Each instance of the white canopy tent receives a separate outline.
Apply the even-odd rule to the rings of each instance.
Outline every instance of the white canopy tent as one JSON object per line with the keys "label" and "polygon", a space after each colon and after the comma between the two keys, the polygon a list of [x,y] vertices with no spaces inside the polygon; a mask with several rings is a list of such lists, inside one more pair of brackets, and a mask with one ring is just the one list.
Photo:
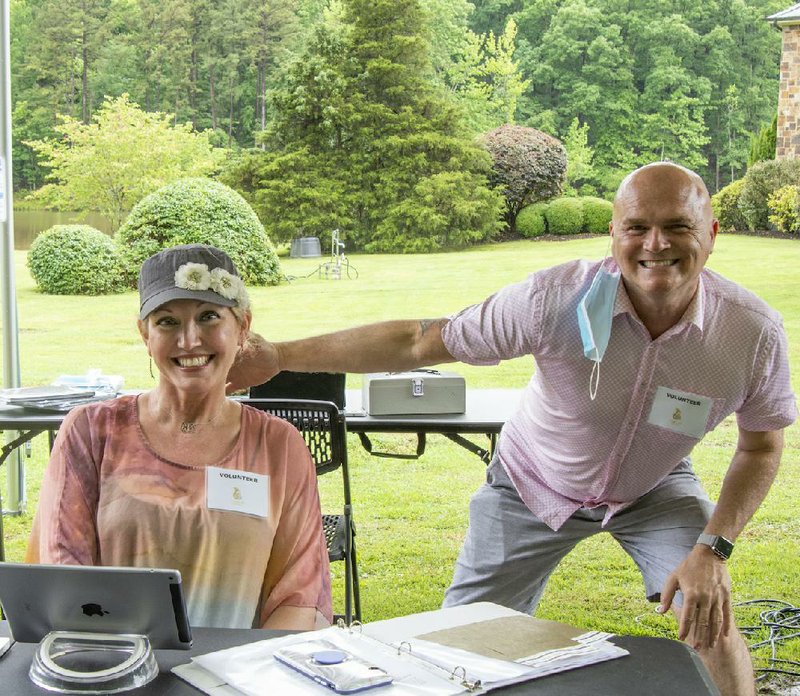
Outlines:
{"label": "white canopy tent", "polygon": [[[11,124],[10,67],[10,15],[9,0],[0,0],[0,47],[2,51],[0,63],[0,304],[2,328],[2,354],[3,386],[7,388],[20,386],[19,349],[14,264],[14,253]],[[24,503],[24,471],[20,455],[16,452],[7,461],[8,494],[7,499],[9,512],[18,512]],[[6,442],[13,438],[13,434],[7,433]]]}

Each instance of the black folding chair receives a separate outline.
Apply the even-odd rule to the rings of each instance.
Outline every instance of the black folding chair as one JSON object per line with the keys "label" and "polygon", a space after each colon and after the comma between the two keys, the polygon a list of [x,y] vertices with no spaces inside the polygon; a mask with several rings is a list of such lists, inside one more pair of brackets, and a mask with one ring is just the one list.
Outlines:
{"label": "black folding chair", "polygon": [[355,527],[353,519],[347,456],[345,418],[333,402],[293,399],[272,399],[250,398],[242,399],[243,403],[270,413],[292,423],[302,435],[309,449],[316,468],[317,477],[340,469],[343,483],[343,510],[341,514],[323,514],[323,525],[330,562],[345,561],[345,610],[342,616],[348,626],[354,620],[361,621],[361,610],[355,544]]}

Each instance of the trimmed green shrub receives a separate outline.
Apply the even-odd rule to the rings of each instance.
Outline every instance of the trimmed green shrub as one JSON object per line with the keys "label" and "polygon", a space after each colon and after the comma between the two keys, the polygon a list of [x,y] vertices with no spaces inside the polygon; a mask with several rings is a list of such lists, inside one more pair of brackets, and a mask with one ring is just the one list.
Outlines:
{"label": "trimmed green shrub", "polygon": [[746,173],[739,199],[739,206],[750,229],[757,230],[768,229],[769,225],[768,197],[782,187],[793,184],[800,185],[800,160],[792,159],[760,161],[753,165]]}
{"label": "trimmed green shrub", "polygon": [[748,223],[739,206],[739,200],[744,184],[744,178],[732,182],[723,188],[711,197],[713,212],[719,223],[719,227],[722,232],[748,229]]}
{"label": "trimmed green shrub", "polygon": [[613,204],[607,200],[595,197],[588,196],[582,198],[583,210],[583,231],[594,234],[608,234],[613,211]]}
{"label": "trimmed green shrub", "polygon": [[796,185],[789,185],[779,189],[768,197],[768,206],[770,211],[769,220],[780,231],[786,233],[794,233],[800,231],[800,188]]}
{"label": "trimmed green shrub", "polygon": [[583,203],[581,199],[565,197],[554,200],[548,204],[544,212],[548,231],[552,234],[561,235],[580,234],[583,228]]}
{"label": "trimmed green shrub", "polygon": [[27,256],[27,264],[33,278],[43,293],[60,295],[99,295],[120,292],[125,289],[121,262],[116,245],[110,237],[93,227],[86,225],[56,225],[38,235],[33,242]]}
{"label": "trimmed green shrub", "polygon": [[253,285],[278,284],[281,275],[278,258],[268,237],[256,214],[243,197],[222,183],[202,178],[187,178],[170,183],[144,198],[135,205],[125,222],[115,234],[125,266],[128,283],[135,287],[139,269],[146,258],[163,249],[176,245],[198,243],[214,245],[229,254],[246,284]]}
{"label": "trimmed green shrub", "polygon": [[537,203],[523,207],[517,215],[516,224],[516,229],[519,234],[527,238],[532,238],[540,236],[546,233],[547,228],[544,211],[548,204],[544,203]]}

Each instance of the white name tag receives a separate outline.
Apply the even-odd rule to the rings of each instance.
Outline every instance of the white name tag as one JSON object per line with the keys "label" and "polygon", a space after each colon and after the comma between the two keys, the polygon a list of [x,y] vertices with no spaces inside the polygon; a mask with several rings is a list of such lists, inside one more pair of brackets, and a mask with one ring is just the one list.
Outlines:
{"label": "white name tag", "polygon": [[647,421],[654,425],[697,438],[703,437],[712,403],[710,398],[661,386],[657,390],[655,398]]}
{"label": "white name tag", "polygon": [[209,509],[223,510],[253,515],[264,518],[269,514],[269,476],[244,471],[212,467],[208,467],[206,476],[207,492],[207,505]]}

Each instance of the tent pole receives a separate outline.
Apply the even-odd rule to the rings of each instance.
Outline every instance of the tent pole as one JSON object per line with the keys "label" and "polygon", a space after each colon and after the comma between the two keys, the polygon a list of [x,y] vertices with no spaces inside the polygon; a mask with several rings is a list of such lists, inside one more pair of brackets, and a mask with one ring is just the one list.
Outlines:
{"label": "tent pole", "polygon": [[[14,263],[13,204],[11,126],[10,51],[10,0],[0,0],[0,48],[2,52],[0,63],[0,302],[2,333],[2,352],[3,386],[7,388],[20,386],[20,373]],[[17,513],[23,509],[25,500],[24,471],[21,453],[17,450],[7,461],[8,501],[8,512]],[[5,442],[15,439],[17,433],[7,431]]]}

